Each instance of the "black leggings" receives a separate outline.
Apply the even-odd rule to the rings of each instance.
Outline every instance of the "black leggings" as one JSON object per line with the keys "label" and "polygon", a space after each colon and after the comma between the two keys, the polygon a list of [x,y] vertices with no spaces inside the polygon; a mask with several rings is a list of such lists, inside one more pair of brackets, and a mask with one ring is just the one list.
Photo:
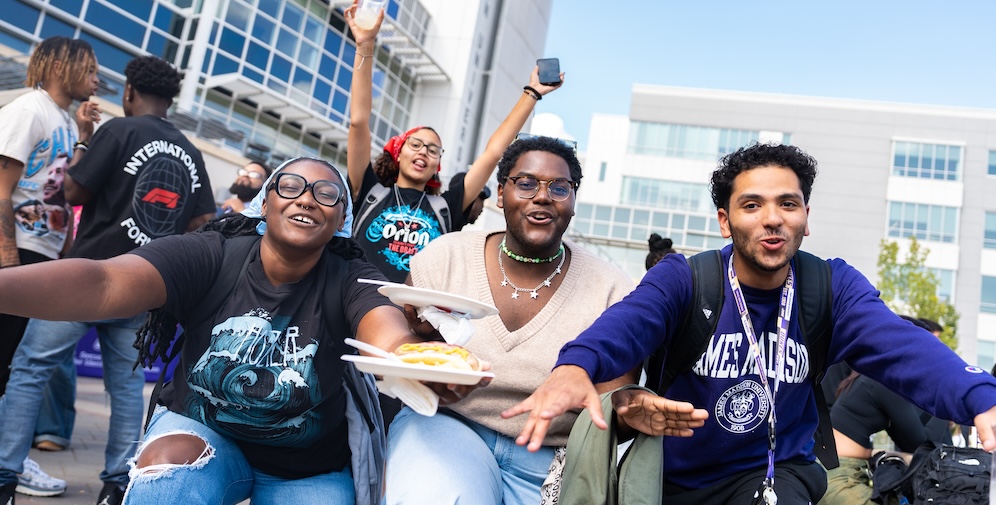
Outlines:
{"label": "black leggings", "polygon": [[[663,503],[667,505],[752,505],[755,493],[760,488],[767,471],[766,466],[735,475],[706,488],[694,490],[687,490],[666,482]],[[817,462],[779,462],[775,468],[775,489],[779,504],[790,505],[816,504],[822,497],[827,487],[826,473]]]}

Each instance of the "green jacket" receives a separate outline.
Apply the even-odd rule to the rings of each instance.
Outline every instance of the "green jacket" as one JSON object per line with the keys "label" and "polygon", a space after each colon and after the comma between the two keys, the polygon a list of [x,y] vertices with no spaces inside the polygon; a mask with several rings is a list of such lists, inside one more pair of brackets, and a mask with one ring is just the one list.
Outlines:
{"label": "green jacket", "polygon": [[[663,437],[638,434],[618,464],[618,437],[616,431],[617,422],[609,392],[601,395],[603,412],[611,413],[609,430],[602,430],[592,424],[588,410],[582,411],[572,429],[568,442],[560,496],[558,505],[661,505],[663,493]],[[617,390],[635,388],[650,390],[636,385],[626,385]]]}

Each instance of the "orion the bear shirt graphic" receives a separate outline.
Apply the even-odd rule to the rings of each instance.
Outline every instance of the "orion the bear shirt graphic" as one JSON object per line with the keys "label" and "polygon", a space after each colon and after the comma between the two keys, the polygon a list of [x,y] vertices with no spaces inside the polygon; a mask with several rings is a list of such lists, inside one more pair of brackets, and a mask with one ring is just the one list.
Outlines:
{"label": "orion the bear shirt graphic", "polygon": [[412,210],[407,205],[387,206],[372,222],[366,231],[365,238],[372,243],[382,243],[386,245],[377,253],[384,256],[386,264],[394,267],[400,271],[410,271],[409,265],[410,257],[423,249],[428,243],[441,235],[441,227],[434,213],[419,208]]}

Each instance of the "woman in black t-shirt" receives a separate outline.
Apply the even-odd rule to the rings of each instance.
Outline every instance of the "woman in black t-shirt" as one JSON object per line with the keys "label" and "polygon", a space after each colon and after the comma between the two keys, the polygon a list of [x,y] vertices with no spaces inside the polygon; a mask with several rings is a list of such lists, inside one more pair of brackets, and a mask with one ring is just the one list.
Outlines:
{"label": "woman in black t-shirt", "polygon": [[[528,119],[537,101],[561,85],[562,81],[552,86],[540,84],[537,69],[533,69],[529,81],[512,110],[492,135],[484,151],[468,169],[462,186],[448,189],[435,204],[429,200],[440,193],[441,183],[438,177],[443,151],[441,137],[433,128],[418,126],[391,138],[383,148],[383,152],[371,164],[371,118],[373,106],[373,68],[375,64],[376,39],[383,13],[371,29],[358,27],[353,18],[355,5],[345,10],[345,17],[357,43],[350,92],[350,123],[347,148],[348,180],[356,203],[357,221],[354,225],[354,234],[369,261],[379,268],[390,281],[404,282],[409,272],[408,260],[434,238],[464,226],[463,210],[472,205],[496,167],[498,160]],[[366,212],[364,203],[372,194],[375,201],[371,212]],[[436,208],[445,208],[445,212],[437,212]]]}
{"label": "woman in black t-shirt", "polygon": [[[128,316],[162,307],[143,330],[175,330],[160,317],[164,313],[177,318],[187,330],[175,379],[165,390],[136,459],[125,503],[237,503],[248,498],[260,503],[353,503],[354,494],[348,447],[345,440],[342,338],[351,335],[385,349],[416,340],[402,312],[375,290],[376,286],[354,282],[358,278],[378,275],[348,238],[332,236],[345,227],[347,190],[335,168],[320,159],[291,160],[264,186],[261,212],[266,226],[261,238],[253,243],[232,291],[204,320],[192,320],[199,306],[218,302],[205,299],[220,271],[227,240],[234,234],[254,233],[260,220],[231,215],[213,224],[224,231],[207,231],[158,239],[128,254],[101,261],[73,259],[0,271],[0,308],[5,312],[49,319],[89,320]],[[147,359],[166,350],[152,335],[136,344]],[[435,384],[442,403],[452,402],[468,389]],[[90,296],[65,299],[63,292],[87,292]],[[338,316],[332,319],[322,308],[334,306]],[[331,296],[338,304],[324,301]]]}

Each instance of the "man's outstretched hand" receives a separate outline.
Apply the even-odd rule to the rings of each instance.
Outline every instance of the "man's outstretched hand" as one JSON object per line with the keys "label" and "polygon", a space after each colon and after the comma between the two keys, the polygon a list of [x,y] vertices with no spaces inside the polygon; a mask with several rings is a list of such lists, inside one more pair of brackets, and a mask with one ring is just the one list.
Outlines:
{"label": "man's outstretched hand", "polygon": [[674,401],[640,389],[623,389],[612,394],[612,403],[620,424],[651,436],[665,436],[688,437],[693,436],[693,428],[702,427],[709,414],[705,409],[695,409],[691,403]]}
{"label": "man's outstretched hand", "polygon": [[587,408],[595,425],[601,429],[607,429],[607,425],[603,417],[600,398],[586,371],[580,367],[572,365],[563,365],[556,368],[542,385],[530,396],[518,404],[501,413],[502,417],[507,419],[528,412],[529,416],[525,425],[516,440],[517,445],[527,445],[529,451],[534,452],[540,449],[552,419],[574,408]]}

